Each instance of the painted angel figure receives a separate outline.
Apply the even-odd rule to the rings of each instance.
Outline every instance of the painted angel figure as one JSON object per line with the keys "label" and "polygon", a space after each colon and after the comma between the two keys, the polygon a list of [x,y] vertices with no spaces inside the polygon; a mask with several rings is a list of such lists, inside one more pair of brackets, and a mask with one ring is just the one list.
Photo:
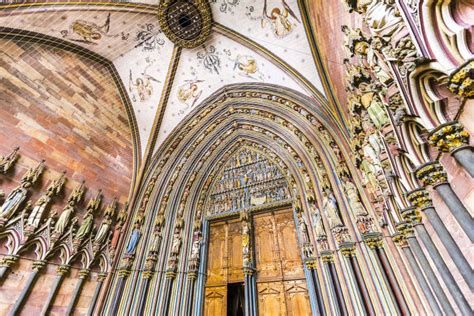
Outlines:
{"label": "painted angel figure", "polygon": [[[133,80],[132,70],[130,70],[129,77],[129,92],[131,93],[135,90],[138,95],[139,100],[142,102],[147,101],[151,96],[153,92],[153,88],[152,81],[158,82],[159,83],[160,81],[145,73],[143,73],[138,77]],[[134,100],[136,95],[133,94]]]}
{"label": "painted angel figure", "polygon": [[299,24],[300,22],[297,16],[294,12],[286,2],[285,0],[282,0],[282,4],[283,8],[275,7],[269,12],[267,8],[267,0],[264,0],[264,6],[262,16],[261,25],[264,29],[268,22],[270,24],[275,36],[278,38],[282,38],[286,36],[292,32],[295,26],[294,22],[291,22],[289,16],[295,19]]}
{"label": "painted angel figure", "polygon": [[[115,37],[119,35],[108,35],[110,27],[110,13],[109,13],[103,25],[98,25],[92,22],[87,21],[83,20],[76,20],[70,25],[69,30],[62,30],[61,33],[62,37],[69,39],[73,41],[89,44],[97,45],[97,41],[101,40],[104,37]],[[81,39],[70,38],[74,34]]]}
{"label": "painted angel figure", "polygon": [[177,96],[179,101],[187,106],[186,109],[194,106],[202,94],[202,90],[199,88],[198,84],[204,81],[205,80],[186,80],[184,84],[179,87],[178,90]]}
{"label": "painted angel figure", "polygon": [[256,61],[254,57],[247,55],[237,55],[237,57],[234,61],[234,70],[240,70],[239,75],[253,79],[260,80],[264,81],[263,80],[263,76],[260,72]]}

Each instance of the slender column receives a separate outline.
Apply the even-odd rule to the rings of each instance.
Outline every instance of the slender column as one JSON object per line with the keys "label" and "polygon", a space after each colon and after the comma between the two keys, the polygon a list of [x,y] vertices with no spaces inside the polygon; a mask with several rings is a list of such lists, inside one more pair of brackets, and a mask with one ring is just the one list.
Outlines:
{"label": "slender column", "polygon": [[388,285],[391,290],[391,294],[394,299],[397,308],[402,315],[409,315],[410,313],[408,306],[405,300],[402,292],[397,281],[394,273],[387,257],[383,246],[382,233],[368,233],[363,236],[365,241],[369,248],[374,250],[377,259],[382,267],[382,274]]}
{"label": "slender column", "polygon": [[187,286],[187,291],[186,295],[187,299],[186,301],[186,305],[184,309],[186,315],[192,315],[193,311],[193,306],[194,292],[195,284],[197,277],[197,271],[195,272],[190,272],[188,273]]}
{"label": "slender column", "polygon": [[355,281],[359,295],[362,299],[362,305],[365,311],[365,314],[370,315],[376,315],[372,305],[369,294],[367,289],[356,257],[355,248],[355,244],[352,242],[347,242],[340,245],[340,250],[342,255],[348,260],[351,271],[355,278]]}
{"label": "slender column", "polygon": [[443,152],[450,152],[451,154],[462,167],[469,173],[471,177],[474,177],[474,154],[473,147],[469,145],[469,133],[465,131],[463,125],[457,121],[453,121],[442,124],[430,132],[429,141],[430,144],[436,147]]}
{"label": "slender column", "polygon": [[91,301],[87,315],[90,316],[92,316],[96,305],[96,303],[104,281],[107,275],[106,273],[99,273],[98,277],[97,278],[97,284]]}
{"label": "slender column", "polygon": [[58,267],[57,268],[57,274],[53,284],[51,288],[47,299],[45,304],[42,309],[41,314],[42,315],[48,315],[49,311],[50,308],[52,304],[59,289],[65,274],[69,271],[70,267],[71,266],[63,265]]}
{"label": "slender column", "polygon": [[39,274],[39,271],[46,265],[46,261],[35,261],[33,264],[33,270],[30,274],[25,285],[22,290],[18,298],[12,308],[7,315],[11,316],[15,316],[19,314],[24,303],[27,298],[28,298],[29,294],[35,283]]}
{"label": "slender column", "polygon": [[[474,281],[474,274],[469,263],[449,232],[434,208],[432,205],[431,200],[427,191],[423,189],[418,189],[407,194],[407,197],[412,204],[419,208],[419,210],[424,212],[430,223],[433,227],[459,271],[468,285],[472,290]],[[413,208],[408,208],[402,211],[402,213],[416,213],[415,209]]]}
{"label": "slender column", "polygon": [[172,290],[172,286],[175,278],[176,277],[176,273],[172,271],[167,271],[166,273],[164,290],[163,305],[163,314],[161,315],[168,315],[169,308],[170,304],[170,298]]}
{"label": "slender column", "polygon": [[130,271],[126,270],[123,270],[119,271],[119,278],[117,284],[116,290],[112,303],[112,308],[110,312],[110,315],[117,315],[123,293],[124,288],[127,278],[130,273]]}
{"label": "slender column", "polygon": [[438,271],[444,281],[445,285],[448,289],[463,315],[470,315],[472,312],[470,307],[467,301],[455,280],[445,263],[426,230],[422,224],[414,225],[416,231],[418,235],[422,241]]}
{"label": "slender column", "polygon": [[343,315],[348,315],[348,313],[347,309],[345,305],[344,299],[341,287],[333,261],[323,261],[326,263],[324,263],[328,271],[331,278],[331,282],[334,287],[335,292],[338,304],[339,312]]}
{"label": "slender column", "polygon": [[[401,248],[415,276],[420,286],[434,315],[442,315],[442,311],[437,302],[433,293],[430,288],[428,283],[420,267],[416,261],[411,249],[410,248],[404,234],[399,233],[392,237],[395,244]],[[408,224],[410,227],[412,226]]]}
{"label": "slender column", "polygon": [[309,286],[310,297],[312,297],[312,304],[314,307],[313,313],[316,313],[316,315],[326,315],[321,289],[317,274],[317,259],[309,259],[305,261],[305,274],[307,275],[307,279]]}
{"label": "slender column", "polygon": [[80,295],[84,281],[88,275],[89,274],[89,270],[87,269],[83,269],[79,271],[79,278],[73,293],[71,297],[71,300],[69,304],[65,313],[65,315],[72,315],[76,303]]}
{"label": "slender column", "polygon": [[141,289],[141,291],[138,291],[139,295],[138,310],[136,314],[140,316],[144,314],[143,313],[146,303],[146,300],[148,292],[150,281],[153,275],[153,271],[145,271],[143,274],[143,279]]}
{"label": "slender column", "polygon": [[448,181],[446,173],[441,165],[437,162],[430,162],[419,167],[415,172],[417,178],[426,186],[432,185],[433,187],[438,193],[449,208],[461,227],[473,243],[474,241],[474,220],[459,198],[452,189]]}

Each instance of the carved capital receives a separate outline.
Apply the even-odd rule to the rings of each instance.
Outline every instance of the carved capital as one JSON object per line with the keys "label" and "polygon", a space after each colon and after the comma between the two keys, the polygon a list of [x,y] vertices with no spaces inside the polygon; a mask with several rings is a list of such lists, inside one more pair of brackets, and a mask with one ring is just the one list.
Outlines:
{"label": "carved capital", "polygon": [[432,131],[430,132],[429,139],[430,144],[437,147],[440,151],[445,152],[450,152],[454,150],[463,146],[468,145],[469,141],[469,133],[465,131],[463,125],[457,121],[454,121],[442,124]]}
{"label": "carved capital", "polygon": [[406,208],[401,211],[401,215],[403,219],[407,222],[411,222],[416,216],[416,208],[414,207],[410,207]]}
{"label": "carved capital", "polygon": [[439,162],[435,161],[424,164],[415,170],[416,178],[422,182],[423,186],[437,185],[442,183],[446,183],[448,181],[447,174],[442,166]]}
{"label": "carved capital", "polygon": [[383,246],[383,241],[382,234],[377,232],[375,233],[369,233],[365,234],[362,236],[365,242],[369,248],[373,249],[382,248]]}
{"label": "carved capital", "polygon": [[419,188],[419,189],[414,190],[406,194],[407,198],[411,204],[420,209],[423,209],[428,207],[432,207],[432,200],[427,190],[423,188]]}
{"label": "carved capital", "polygon": [[323,251],[319,254],[321,255],[321,260],[326,263],[330,263],[334,261],[334,257],[331,251]]}
{"label": "carved capital", "polygon": [[311,259],[306,259],[305,262],[306,268],[310,270],[316,270],[317,268],[317,259],[315,258],[309,258]]}
{"label": "carved capital", "polygon": [[67,273],[68,273],[71,267],[68,265],[61,265],[57,267],[56,271],[57,275],[63,276]]}
{"label": "carved capital", "polygon": [[106,272],[102,272],[98,274],[97,277],[97,282],[102,282],[106,279],[107,275],[107,273]]}
{"label": "carved capital", "polygon": [[12,255],[8,255],[4,257],[0,260],[0,267],[7,267],[7,268],[12,266],[19,258],[18,256]]}
{"label": "carved capital", "polygon": [[119,278],[126,279],[130,274],[131,273],[129,269],[123,268],[118,271]]}
{"label": "carved capital", "polygon": [[197,278],[197,273],[194,271],[190,272],[188,274],[188,279],[191,280],[196,280]]}
{"label": "carved capital", "polygon": [[448,82],[448,87],[450,91],[462,97],[469,98],[474,98],[474,59],[471,59],[453,71],[449,77]]}
{"label": "carved capital", "polygon": [[413,236],[414,232],[414,231],[413,227],[411,223],[406,221],[402,221],[404,222],[400,222],[396,225],[396,229],[405,237]]}
{"label": "carved capital", "polygon": [[33,270],[40,271],[47,263],[46,261],[42,260],[36,260],[38,261],[34,261],[32,265]]}
{"label": "carved capital", "polygon": [[88,274],[89,276],[90,270],[88,269],[81,269],[79,272],[79,278],[83,279],[87,278]]}
{"label": "carved capital", "polygon": [[254,269],[250,267],[244,267],[243,270],[244,275],[251,275],[249,276],[253,275],[254,271]]}
{"label": "carved capital", "polygon": [[142,275],[143,279],[151,279],[153,277],[154,273],[153,271],[149,270],[145,271],[144,271]]}
{"label": "carved capital", "polygon": [[407,247],[409,246],[406,239],[404,235],[400,233],[393,235],[392,238],[393,241],[398,247],[403,248]]}
{"label": "carved capital", "polygon": [[353,257],[356,255],[355,250],[356,252],[355,243],[353,242],[346,242],[341,244],[340,243],[339,249],[342,255],[346,257]]}

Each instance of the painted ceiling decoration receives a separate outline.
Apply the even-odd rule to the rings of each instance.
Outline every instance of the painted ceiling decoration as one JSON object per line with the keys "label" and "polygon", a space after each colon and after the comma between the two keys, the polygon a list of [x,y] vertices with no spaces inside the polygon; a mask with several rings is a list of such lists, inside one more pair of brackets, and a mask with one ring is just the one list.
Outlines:
{"label": "painted ceiling decoration", "polygon": [[158,18],[161,28],[167,37],[175,44],[180,47],[189,48],[193,48],[203,44],[208,37],[211,31],[212,21],[212,14],[207,0],[191,0],[187,1],[165,0],[160,2],[158,13]]}
{"label": "painted ceiling decoration", "polygon": [[216,0],[210,1],[190,0],[186,1],[139,1],[142,3],[57,3],[52,1],[3,7],[0,13],[0,25],[10,34],[23,30],[47,35],[57,39],[58,43],[70,43],[83,47],[112,62],[126,91],[127,103],[131,104],[136,118],[140,140],[141,156],[155,152],[163,141],[184,117],[208,96],[223,86],[238,83],[268,83],[303,93],[329,109],[318,72],[313,59],[300,12],[296,0],[258,0],[238,1]]}

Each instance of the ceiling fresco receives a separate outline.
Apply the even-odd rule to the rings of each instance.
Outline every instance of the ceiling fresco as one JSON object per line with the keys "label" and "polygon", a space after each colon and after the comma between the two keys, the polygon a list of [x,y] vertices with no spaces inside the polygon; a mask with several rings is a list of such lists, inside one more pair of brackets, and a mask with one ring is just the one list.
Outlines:
{"label": "ceiling fresco", "polygon": [[[170,83],[166,84],[169,68],[173,61],[174,44],[169,41],[160,29],[157,16],[158,1],[140,1],[134,3],[80,3],[56,5],[52,2],[0,7],[0,27],[24,30],[47,35],[60,40],[80,46],[111,61],[115,67],[133,108],[140,136],[140,146],[143,156],[147,151],[147,145],[153,132],[158,133],[156,145],[148,151],[154,152],[167,136],[193,108],[218,89],[228,84],[252,82],[262,82],[274,84],[301,92],[313,98],[324,98],[323,87],[313,60],[298,5],[296,0],[210,0],[214,24],[210,38],[202,45],[194,49],[183,49],[179,57],[176,74]],[[160,104],[167,86],[171,87],[169,98],[164,109],[161,126],[153,126],[158,113],[162,111]]]}
{"label": "ceiling fresco", "polygon": [[214,33],[205,45],[192,50],[183,50],[178,67],[161,128],[158,135],[157,145],[159,146],[184,117],[209,95],[226,85],[237,83],[249,83],[262,82],[275,84],[304,93],[306,92],[301,86],[283,71],[263,57],[242,45],[220,34]]}

